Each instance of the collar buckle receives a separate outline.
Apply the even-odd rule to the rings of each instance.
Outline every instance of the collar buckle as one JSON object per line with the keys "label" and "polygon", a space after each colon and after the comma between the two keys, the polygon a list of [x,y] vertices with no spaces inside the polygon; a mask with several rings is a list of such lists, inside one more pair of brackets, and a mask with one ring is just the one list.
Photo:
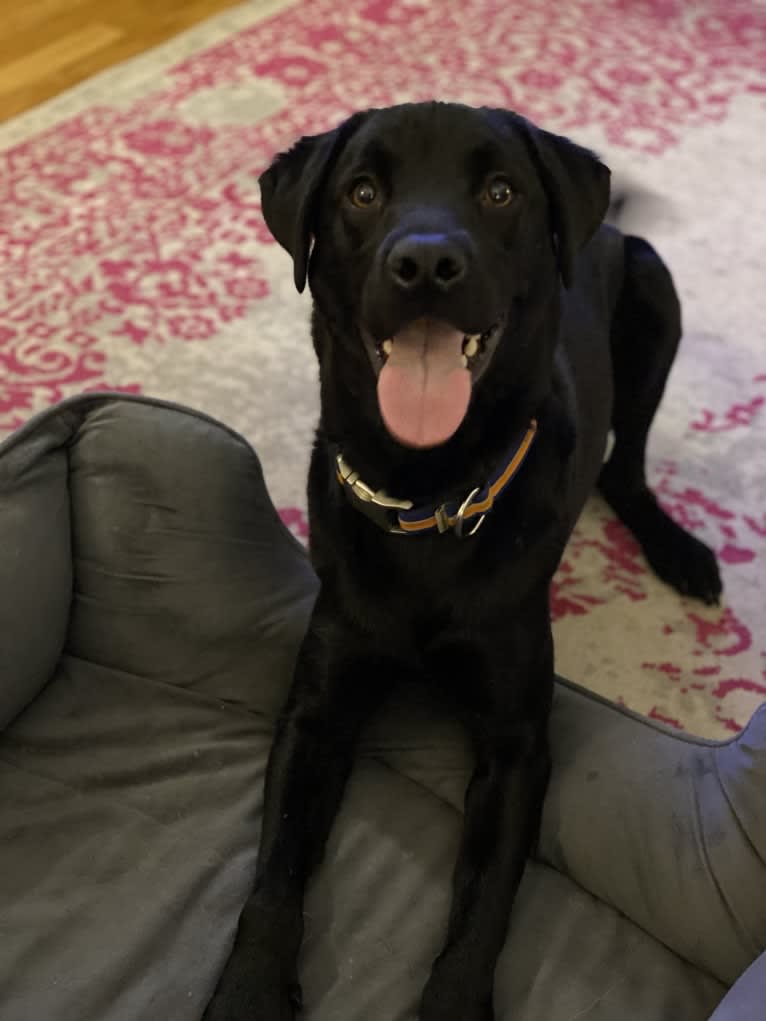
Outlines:
{"label": "collar buckle", "polygon": [[346,491],[351,493],[361,504],[366,514],[390,534],[406,534],[400,526],[396,512],[400,510],[412,510],[413,502],[392,497],[384,490],[374,490],[360,479],[358,472],[352,469],[341,453],[337,453],[335,461],[337,478]]}

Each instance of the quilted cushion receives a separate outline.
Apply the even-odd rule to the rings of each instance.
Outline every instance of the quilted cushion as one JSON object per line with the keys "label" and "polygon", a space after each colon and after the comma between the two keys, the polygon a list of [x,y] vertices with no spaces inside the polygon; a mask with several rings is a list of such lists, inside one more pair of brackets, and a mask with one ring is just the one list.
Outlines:
{"label": "quilted cushion", "polygon": [[[5,729],[0,738],[0,1010],[3,1021],[198,1020],[224,961],[255,864],[264,772],[274,717],[285,693],[317,587],[309,562],[270,504],[256,456],[239,436],[190,410],[140,399],[89,396],[66,403],[32,421],[0,447],[0,708]],[[759,714],[743,741],[716,747],[682,741],[563,684],[557,693],[552,725],[555,766],[537,862],[529,863],[496,977],[497,1021],[615,1021],[705,1021],[738,974],[766,947],[766,876],[762,805],[766,776],[766,716]],[[376,719],[367,730],[325,863],[309,891],[301,967],[308,1021],[367,1021],[374,1017],[414,1020],[419,994],[444,932],[469,762],[465,738],[437,706],[414,694]]]}

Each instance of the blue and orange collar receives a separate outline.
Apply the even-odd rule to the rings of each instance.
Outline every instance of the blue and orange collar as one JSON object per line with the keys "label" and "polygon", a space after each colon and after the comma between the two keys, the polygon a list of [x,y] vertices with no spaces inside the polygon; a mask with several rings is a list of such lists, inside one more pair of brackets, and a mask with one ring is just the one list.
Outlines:
{"label": "blue and orange collar", "polygon": [[408,535],[453,532],[459,537],[473,535],[479,528],[496,500],[520,470],[536,436],[537,422],[533,419],[523,435],[515,437],[510,449],[500,467],[485,485],[474,488],[464,500],[415,507],[412,502],[391,497],[383,490],[374,491],[363,482],[339,452],[336,458],[336,475],[351,503],[388,533]]}

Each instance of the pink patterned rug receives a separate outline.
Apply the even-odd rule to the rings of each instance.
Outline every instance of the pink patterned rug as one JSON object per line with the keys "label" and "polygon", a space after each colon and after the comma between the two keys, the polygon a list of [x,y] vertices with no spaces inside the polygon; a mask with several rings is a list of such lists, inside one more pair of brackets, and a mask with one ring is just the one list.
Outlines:
{"label": "pink patterned rug", "polygon": [[294,293],[288,259],[271,240],[260,217],[256,177],[273,153],[301,134],[325,129],[355,108],[429,97],[508,106],[596,148],[615,169],[665,199],[651,225],[651,236],[672,267],[685,304],[685,340],[651,441],[651,477],[670,512],[719,551],[726,589],[724,606],[711,610],[682,599],[653,579],[632,541],[598,500],[589,507],[559,571],[553,594],[558,669],[572,678],[653,717],[714,737],[739,728],[766,694],[766,397],[765,310],[766,20],[763,6],[731,0],[439,0],[259,2],[255,0],[1,127],[0,232],[3,302],[0,314],[0,436],[64,395],[106,387],[158,395],[201,407],[244,433],[261,453],[273,497],[294,530],[304,533],[304,476],[316,408],[316,371],[307,333],[308,301]]}

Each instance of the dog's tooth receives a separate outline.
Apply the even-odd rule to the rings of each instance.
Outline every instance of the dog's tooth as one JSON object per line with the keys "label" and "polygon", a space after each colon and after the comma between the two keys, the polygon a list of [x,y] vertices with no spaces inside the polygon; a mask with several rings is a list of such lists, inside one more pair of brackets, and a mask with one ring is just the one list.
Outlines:
{"label": "dog's tooth", "polygon": [[382,347],[383,352],[386,356],[390,355],[393,347],[393,343],[392,339],[388,339],[383,342]]}
{"label": "dog's tooth", "polygon": [[472,335],[464,342],[463,349],[463,353],[470,358],[475,356],[478,352],[479,348],[479,335]]}
{"label": "dog's tooth", "polygon": [[465,368],[469,367],[468,366],[468,359],[466,355],[464,353],[461,358],[462,366]]}

